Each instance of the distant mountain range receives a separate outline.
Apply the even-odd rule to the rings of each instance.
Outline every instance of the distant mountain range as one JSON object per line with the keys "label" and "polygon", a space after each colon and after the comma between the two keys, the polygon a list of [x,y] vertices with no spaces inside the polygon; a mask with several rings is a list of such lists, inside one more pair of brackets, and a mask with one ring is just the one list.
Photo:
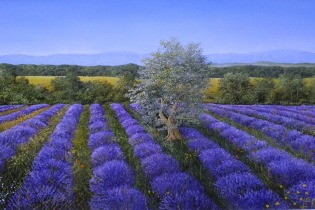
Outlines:
{"label": "distant mountain range", "polygon": [[[58,54],[43,56],[17,55],[6,55],[0,56],[0,63],[19,64],[38,64],[36,65],[44,64],[59,65],[63,64],[88,66],[103,65],[121,65],[130,63],[134,63],[140,65],[144,65],[141,61],[142,59],[150,56],[150,54],[141,54],[125,52],[107,52],[109,53],[93,54]],[[303,51],[291,50],[276,50],[272,51],[238,54],[234,53],[216,54],[207,54],[208,61],[218,65],[236,63],[248,64],[255,63],[262,63],[264,62],[293,64],[298,63],[315,63],[315,53]]]}

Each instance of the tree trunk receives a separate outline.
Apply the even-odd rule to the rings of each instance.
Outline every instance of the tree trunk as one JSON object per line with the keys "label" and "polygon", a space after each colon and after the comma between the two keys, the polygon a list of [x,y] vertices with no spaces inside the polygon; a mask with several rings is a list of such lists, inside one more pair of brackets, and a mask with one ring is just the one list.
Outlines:
{"label": "tree trunk", "polygon": [[[163,114],[162,109],[161,109],[159,113],[159,116],[161,120],[164,124],[166,124],[168,130],[168,134],[166,138],[164,138],[168,141],[182,140],[180,139],[182,139],[182,135],[181,135],[179,130],[176,124],[174,119],[172,117],[168,117],[168,118]],[[176,108],[176,104],[175,104],[172,109],[172,111],[175,111]]]}
{"label": "tree trunk", "polygon": [[180,132],[178,128],[168,128],[168,134],[166,138],[164,138],[168,141],[181,140],[182,138],[182,134],[181,136]]}

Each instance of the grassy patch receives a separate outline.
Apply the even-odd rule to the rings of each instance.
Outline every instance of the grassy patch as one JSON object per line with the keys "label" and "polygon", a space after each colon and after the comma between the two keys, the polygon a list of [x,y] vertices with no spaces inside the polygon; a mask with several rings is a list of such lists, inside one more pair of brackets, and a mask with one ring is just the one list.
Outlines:
{"label": "grassy patch", "polygon": [[91,165],[90,160],[91,151],[88,147],[88,139],[89,129],[88,125],[90,116],[89,107],[90,106],[86,105],[84,107],[83,113],[81,114],[77,129],[75,133],[75,136],[73,140],[73,148],[71,152],[73,155],[74,160],[74,164],[72,168],[74,179],[74,185],[73,187],[75,195],[75,204],[76,208],[81,209],[89,209],[89,205],[88,202],[91,197],[91,193],[89,189],[89,181],[92,175]]}

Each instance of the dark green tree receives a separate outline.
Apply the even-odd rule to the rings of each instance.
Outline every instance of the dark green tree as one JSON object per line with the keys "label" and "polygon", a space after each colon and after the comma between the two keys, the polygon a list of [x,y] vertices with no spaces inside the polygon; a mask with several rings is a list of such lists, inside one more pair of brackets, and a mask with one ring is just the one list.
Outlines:
{"label": "dark green tree", "polygon": [[254,99],[252,90],[253,86],[250,82],[250,80],[247,74],[241,73],[228,73],[223,76],[225,77],[220,80],[218,90],[218,96],[216,100],[216,101],[220,103],[235,104],[246,104],[253,103]]}
{"label": "dark green tree", "polygon": [[78,103],[80,102],[84,84],[81,82],[79,77],[73,73],[71,73],[66,76],[62,77],[56,77],[53,81],[52,79],[51,83],[53,90],[52,94],[54,102],[57,103]]}
{"label": "dark green tree", "polygon": [[113,98],[116,93],[113,89],[113,85],[107,82],[86,82],[88,83],[84,83],[84,91],[81,91],[81,103],[86,104],[98,103],[102,104],[113,101]]}
{"label": "dark green tree", "polygon": [[309,97],[309,103],[311,104],[315,104],[315,78],[313,78],[313,80],[311,84],[310,85],[308,93]]}
{"label": "dark green tree", "polygon": [[276,88],[273,93],[273,102],[275,103],[290,104],[299,104],[304,102],[307,101],[307,91],[308,93],[304,80],[298,75],[293,75],[286,73],[280,75],[278,85],[277,83]]}
{"label": "dark green tree", "polygon": [[254,85],[253,86],[254,102],[257,103],[261,104],[269,102],[268,100],[270,99],[272,91],[273,91],[275,87],[275,83],[273,82],[272,78],[264,78],[262,79],[255,79],[253,82]]}
{"label": "dark green tree", "polygon": [[117,82],[114,88],[115,93],[114,97],[114,101],[119,102],[129,102],[129,98],[127,97],[128,91],[134,88],[137,82],[134,76],[135,75],[127,74],[123,76],[122,76]]}

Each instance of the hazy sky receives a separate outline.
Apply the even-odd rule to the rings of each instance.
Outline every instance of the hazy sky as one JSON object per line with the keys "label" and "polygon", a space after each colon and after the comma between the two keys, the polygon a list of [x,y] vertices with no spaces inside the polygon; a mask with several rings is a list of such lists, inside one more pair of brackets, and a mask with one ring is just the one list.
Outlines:
{"label": "hazy sky", "polygon": [[166,40],[176,36],[182,43],[199,42],[205,53],[224,53],[231,52],[236,53],[253,52],[278,49],[291,49],[315,52],[315,0],[0,0],[0,55],[13,54],[43,55],[59,53],[98,53],[116,51],[121,51],[141,53],[149,53],[157,50],[160,40]]}

